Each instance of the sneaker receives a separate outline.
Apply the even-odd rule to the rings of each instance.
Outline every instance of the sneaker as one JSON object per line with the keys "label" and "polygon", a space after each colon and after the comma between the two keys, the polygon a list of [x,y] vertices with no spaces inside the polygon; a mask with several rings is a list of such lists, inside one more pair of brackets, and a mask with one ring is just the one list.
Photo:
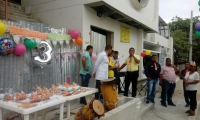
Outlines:
{"label": "sneaker", "polygon": [[155,101],[153,100],[150,101],[153,103],[155,103]]}
{"label": "sneaker", "polygon": [[176,107],[174,106],[177,106],[173,103],[168,103],[168,105]]}
{"label": "sneaker", "polygon": [[190,105],[191,104],[186,104],[185,107],[189,107]]}
{"label": "sneaker", "polygon": [[166,103],[161,102],[161,105],[165,107],[167,107]]}
{"label": "sneaker", "polygon": [[149,104],[149,101],[146,101],[146,104]]}

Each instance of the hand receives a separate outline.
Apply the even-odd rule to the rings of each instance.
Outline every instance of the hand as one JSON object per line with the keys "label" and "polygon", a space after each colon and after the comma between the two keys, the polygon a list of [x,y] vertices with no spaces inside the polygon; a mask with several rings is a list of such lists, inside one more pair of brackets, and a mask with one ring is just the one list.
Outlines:
{"label": "hand", "polygon": [[121,68],[118,68],[118,71],[121,71]]}
{"label": "hand", "polygon": [[89,69],[88,67],[84,67],[84,68],[87,72]]}
{"label": "hand", "polygon": [[93,75],[93,78],[95,78],[96,74],[95,72]]}
{"label": "hand", "polygon": [[119,69],[120,67],[119,66],[115,66],[114,68]]}
{"label": "hand", "polygon": [[186,87],[187,86],[189,85],[188,81],[184,81]]}
{"label": "hand", "polygon": [[159,85],[162,86],[163,85],[161,81],[159,81]]}
{"label": "hand", "polygon": [[152,79],[150,78],[149,76],[147,79],[148,81]]}

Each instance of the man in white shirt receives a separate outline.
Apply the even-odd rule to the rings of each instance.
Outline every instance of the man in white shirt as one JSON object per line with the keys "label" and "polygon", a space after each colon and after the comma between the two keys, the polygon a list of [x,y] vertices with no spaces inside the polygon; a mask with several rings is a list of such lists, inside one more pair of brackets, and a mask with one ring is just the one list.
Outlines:
{"label": "man in white shirt", "polygon": [[98,99],[99,99],[99,96],[102,100],[102,96],[100,97],[101,90],[100,89],[100,81],[103,80],[108,79],[108,68],[109,64],[108,55],[112,53],[112,47],[111,45],[107,45],[105,48],[105,51],[102,52],[98,54],[97,59],[94,66],[93,74],[96,80],[96,87],[99,91],[99,92],[95,94],[95,98]]}

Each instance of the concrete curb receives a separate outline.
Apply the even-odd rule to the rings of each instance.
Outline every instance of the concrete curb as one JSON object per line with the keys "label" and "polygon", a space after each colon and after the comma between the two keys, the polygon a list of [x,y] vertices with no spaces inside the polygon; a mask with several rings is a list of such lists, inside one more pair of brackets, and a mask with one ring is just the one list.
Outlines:
{"label": "concrete curb", "polygon": [[197,114],[199,109],[200,103],[199,101],[197,104],[197,107],[195,116],[190,116],[189,115],[188,120],[196,120]]}

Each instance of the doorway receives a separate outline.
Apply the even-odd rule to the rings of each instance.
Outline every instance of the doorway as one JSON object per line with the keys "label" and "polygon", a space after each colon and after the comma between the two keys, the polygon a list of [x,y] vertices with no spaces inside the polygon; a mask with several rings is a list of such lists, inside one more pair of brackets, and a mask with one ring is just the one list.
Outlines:
{"label": "doorway", "polygon": [[112,33],[108,31],[92,26],[91,27],[91,45],[95,48],[93,52],[96,54],[98,54],[104,50],[106,45],[111,45],[111,37]]}

